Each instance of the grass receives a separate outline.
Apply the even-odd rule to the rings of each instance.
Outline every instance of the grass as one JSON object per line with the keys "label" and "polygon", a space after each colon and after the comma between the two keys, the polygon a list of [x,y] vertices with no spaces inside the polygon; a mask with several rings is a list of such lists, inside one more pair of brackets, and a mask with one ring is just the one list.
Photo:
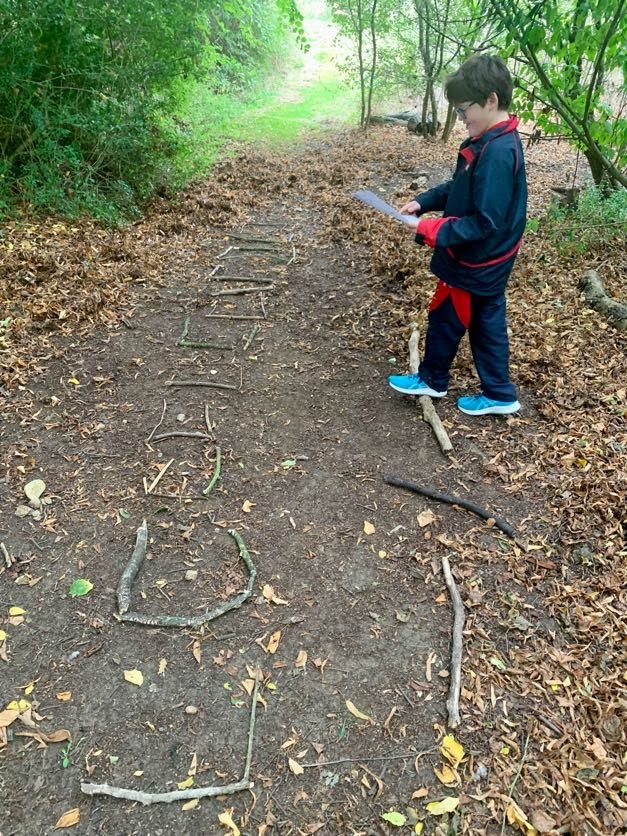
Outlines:
{"label": "grass", "polygon": [[259,78],[248,89],[236,94],[216,94],[200,83],[191,84],[187,89],[180,115],[181,130],[185,133],[184,150],[177,161],[178,174],[183,179],[192,179],[207,172],[215,160],[229,151],[238,143],[249,143],[280,147],[305,141],[344,124],[358,124],[358,94],[343,81],[336,65],[337,50],[334,44],[334,33],[330,23],[319,14],[304,23],[311,47],[306,54],[293,47],[281,58],[282,66]]}

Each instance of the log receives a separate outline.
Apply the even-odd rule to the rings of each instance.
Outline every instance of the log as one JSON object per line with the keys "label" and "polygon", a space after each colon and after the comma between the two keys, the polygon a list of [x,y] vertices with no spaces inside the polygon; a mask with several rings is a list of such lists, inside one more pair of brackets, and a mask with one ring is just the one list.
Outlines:
{"label": "log", "polygon": [[582,276],[579,283],[579,287],[583,292],[586,303],[595,310],[604,315],[619,331],[627,330],[627,303],[620,302],[607,295],[601,278],[595,270],[588,270]]}
{"label": "log", "polygon": [[[418,398],[423,414],[423,420],[428,423],[431,427],[443,453],[448,456],[453,450],[452,444],[448,436],[434,407],[432,399],[429,396],[423,395]],[[409,342],[409,364],[411,374],[417,374],[419,365],[418,349],[419,337],[419,331],[415,322],[412,327],[412,332]]]}

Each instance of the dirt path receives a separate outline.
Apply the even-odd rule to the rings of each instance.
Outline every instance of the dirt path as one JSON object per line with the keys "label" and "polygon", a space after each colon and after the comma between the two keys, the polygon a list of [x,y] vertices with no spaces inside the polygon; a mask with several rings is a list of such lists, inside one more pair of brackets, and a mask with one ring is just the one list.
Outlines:
{"label": "dirt path", "polygon": [[[6,401],[14,420],[4,425],[1,540],[16,563],[2,575],[2,606],[24,608],[6,627],[10,664],[2,666],[1,702],[23,697],[34,703],[38,728],[71,732],[71,747],[14,737],[0,759],[0,831],[6,836],[49,833],[65,810],[80,808],[79,833],[224,833],[217,816],[230,808],[243,833],[388,833],[380,815],[391,809],[423,820],[427,801],[461,794],[433,777],[442,764],[438,743],[445,729],[452,612],[439,565],[442,552],[457,555],[456,575],[464,585],[474,655],[464,670],[464,832],[493,833],[500,816],[490,803],[472,803],[486,788],[487,764],[508,747],[521,757],[524,735],[512,729],[535,702],[497,679],[510,653],[513,666],[531,628],[516,620],[532,611],[536,634],[560,642],[560,628],[536,593],[554,563],[542,554],[526,565],[508,539],[466,512],[437,505],[383,484],[388,473],[473,499],[516,526],[538,515],[540,488],[503,490],[504,459],[484,448],[485,435],[513,433],[519,446],[533,414],[532,392],[522,387],[527,417],[468,424],[449,401],[439,407],[456,449],[450,460],[444,458],[413,403],[388,391],[390,318],[381,301],[402,297],[374,273],[363,252],[346,236],[331,236],[314,200],[282,194],[236,230],[196,224],[192,234],[180,220],[166,231],[170,261],[161,263],[157,278],[134,290],[133,309],[119,328],[97,329],[87,342],[67,343],[41,376]],[[122,625],[114,617],[115,590],[143,518],[149,530],[148,558],[134,588],[134,607],[150,614],[196,614],[237,593],[247,581],[228,527],[241,533],[258,570],[251,600],[201,631]],[[252,758],[255,790],[181,811],[181,803],[144,808],[79,792],[81,779],[156,792],[174,789],[194,771],[194,786],[229,783],[242,775],[252,678],[258,667],[264,676]],[[25,480],[44,478],[50,500],[39,519],[13,517]],[[272,280],[272,291],[212,298],[213,292],[258,284],[220,281],[224,275]],[[162,414],[158,432],[205,432],[207,414],[214,441],[183,437],[146,442]],[[233,350],[205,350],[176,346],[188,316],[190,340],[233,344]],[[210,380],[235,386],[227,390],[166,385],[178,379]],[[221,476],[209,498],[200,498],[215,468],[216,444],[222,451]],[[488,619],[475,623],[474,608],[485,605],[503,629],[488,636]],[[67,594],[75,578],[89,578],[94,588],[85,598]],[[482,555],[480,567],[461,552],[462,541]],[[128,670],[142,671],[141,687],[124,680]],[[347,708],[347,699],[371,719],[361,720]],[[427,817],[424,833],[434,833],[438,819]],[[214,314],[263,317],[245,320],[215,318]],[[548,524],[537,518],[534,531],[549,534]],[[268,247],[268,253],[227,248]],[[145,489],[163,472],[154,494]],[[511,778],[518,759],[503,771]]]}

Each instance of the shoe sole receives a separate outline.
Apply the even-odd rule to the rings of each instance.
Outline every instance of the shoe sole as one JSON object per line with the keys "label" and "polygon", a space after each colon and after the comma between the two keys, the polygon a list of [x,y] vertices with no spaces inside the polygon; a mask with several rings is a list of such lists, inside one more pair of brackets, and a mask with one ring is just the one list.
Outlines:
{"label": "shoe sole", "polygon": [[425,395],[434,398],[441,398],[446,396],[448,392],[439,392],[429,389],[425,389],[418,391],[414,389],[403,389],[391,383],[387,384],[394,390],[402,394],[417,396]]}
{"label": "shoe sole", "polygon": [[519,411],[521,407],[519,402],[515,402],[514,404],[509,404],[502,406],[494,406],[486,407],[482,409],[472,410],[464,408],[458,405],[458,409],[463,413],[469,415],[478,415],[476,416],[492,414],[501,415],[513,414]]}

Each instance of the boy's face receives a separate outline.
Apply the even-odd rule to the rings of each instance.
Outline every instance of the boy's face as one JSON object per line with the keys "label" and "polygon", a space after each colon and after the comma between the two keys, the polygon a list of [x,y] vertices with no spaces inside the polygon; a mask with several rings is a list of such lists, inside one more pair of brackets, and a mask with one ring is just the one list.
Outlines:
{"label": "boy's face", "polygon": [[475,138],[480,136],[487,130],[503,118],[503,111],[499,110],[498,97],[495,93],[491,93],[483,106],[479,103],[470,101],[460,103],[455,105],[455,110],[459,118],[465,123],[470,138]]}

